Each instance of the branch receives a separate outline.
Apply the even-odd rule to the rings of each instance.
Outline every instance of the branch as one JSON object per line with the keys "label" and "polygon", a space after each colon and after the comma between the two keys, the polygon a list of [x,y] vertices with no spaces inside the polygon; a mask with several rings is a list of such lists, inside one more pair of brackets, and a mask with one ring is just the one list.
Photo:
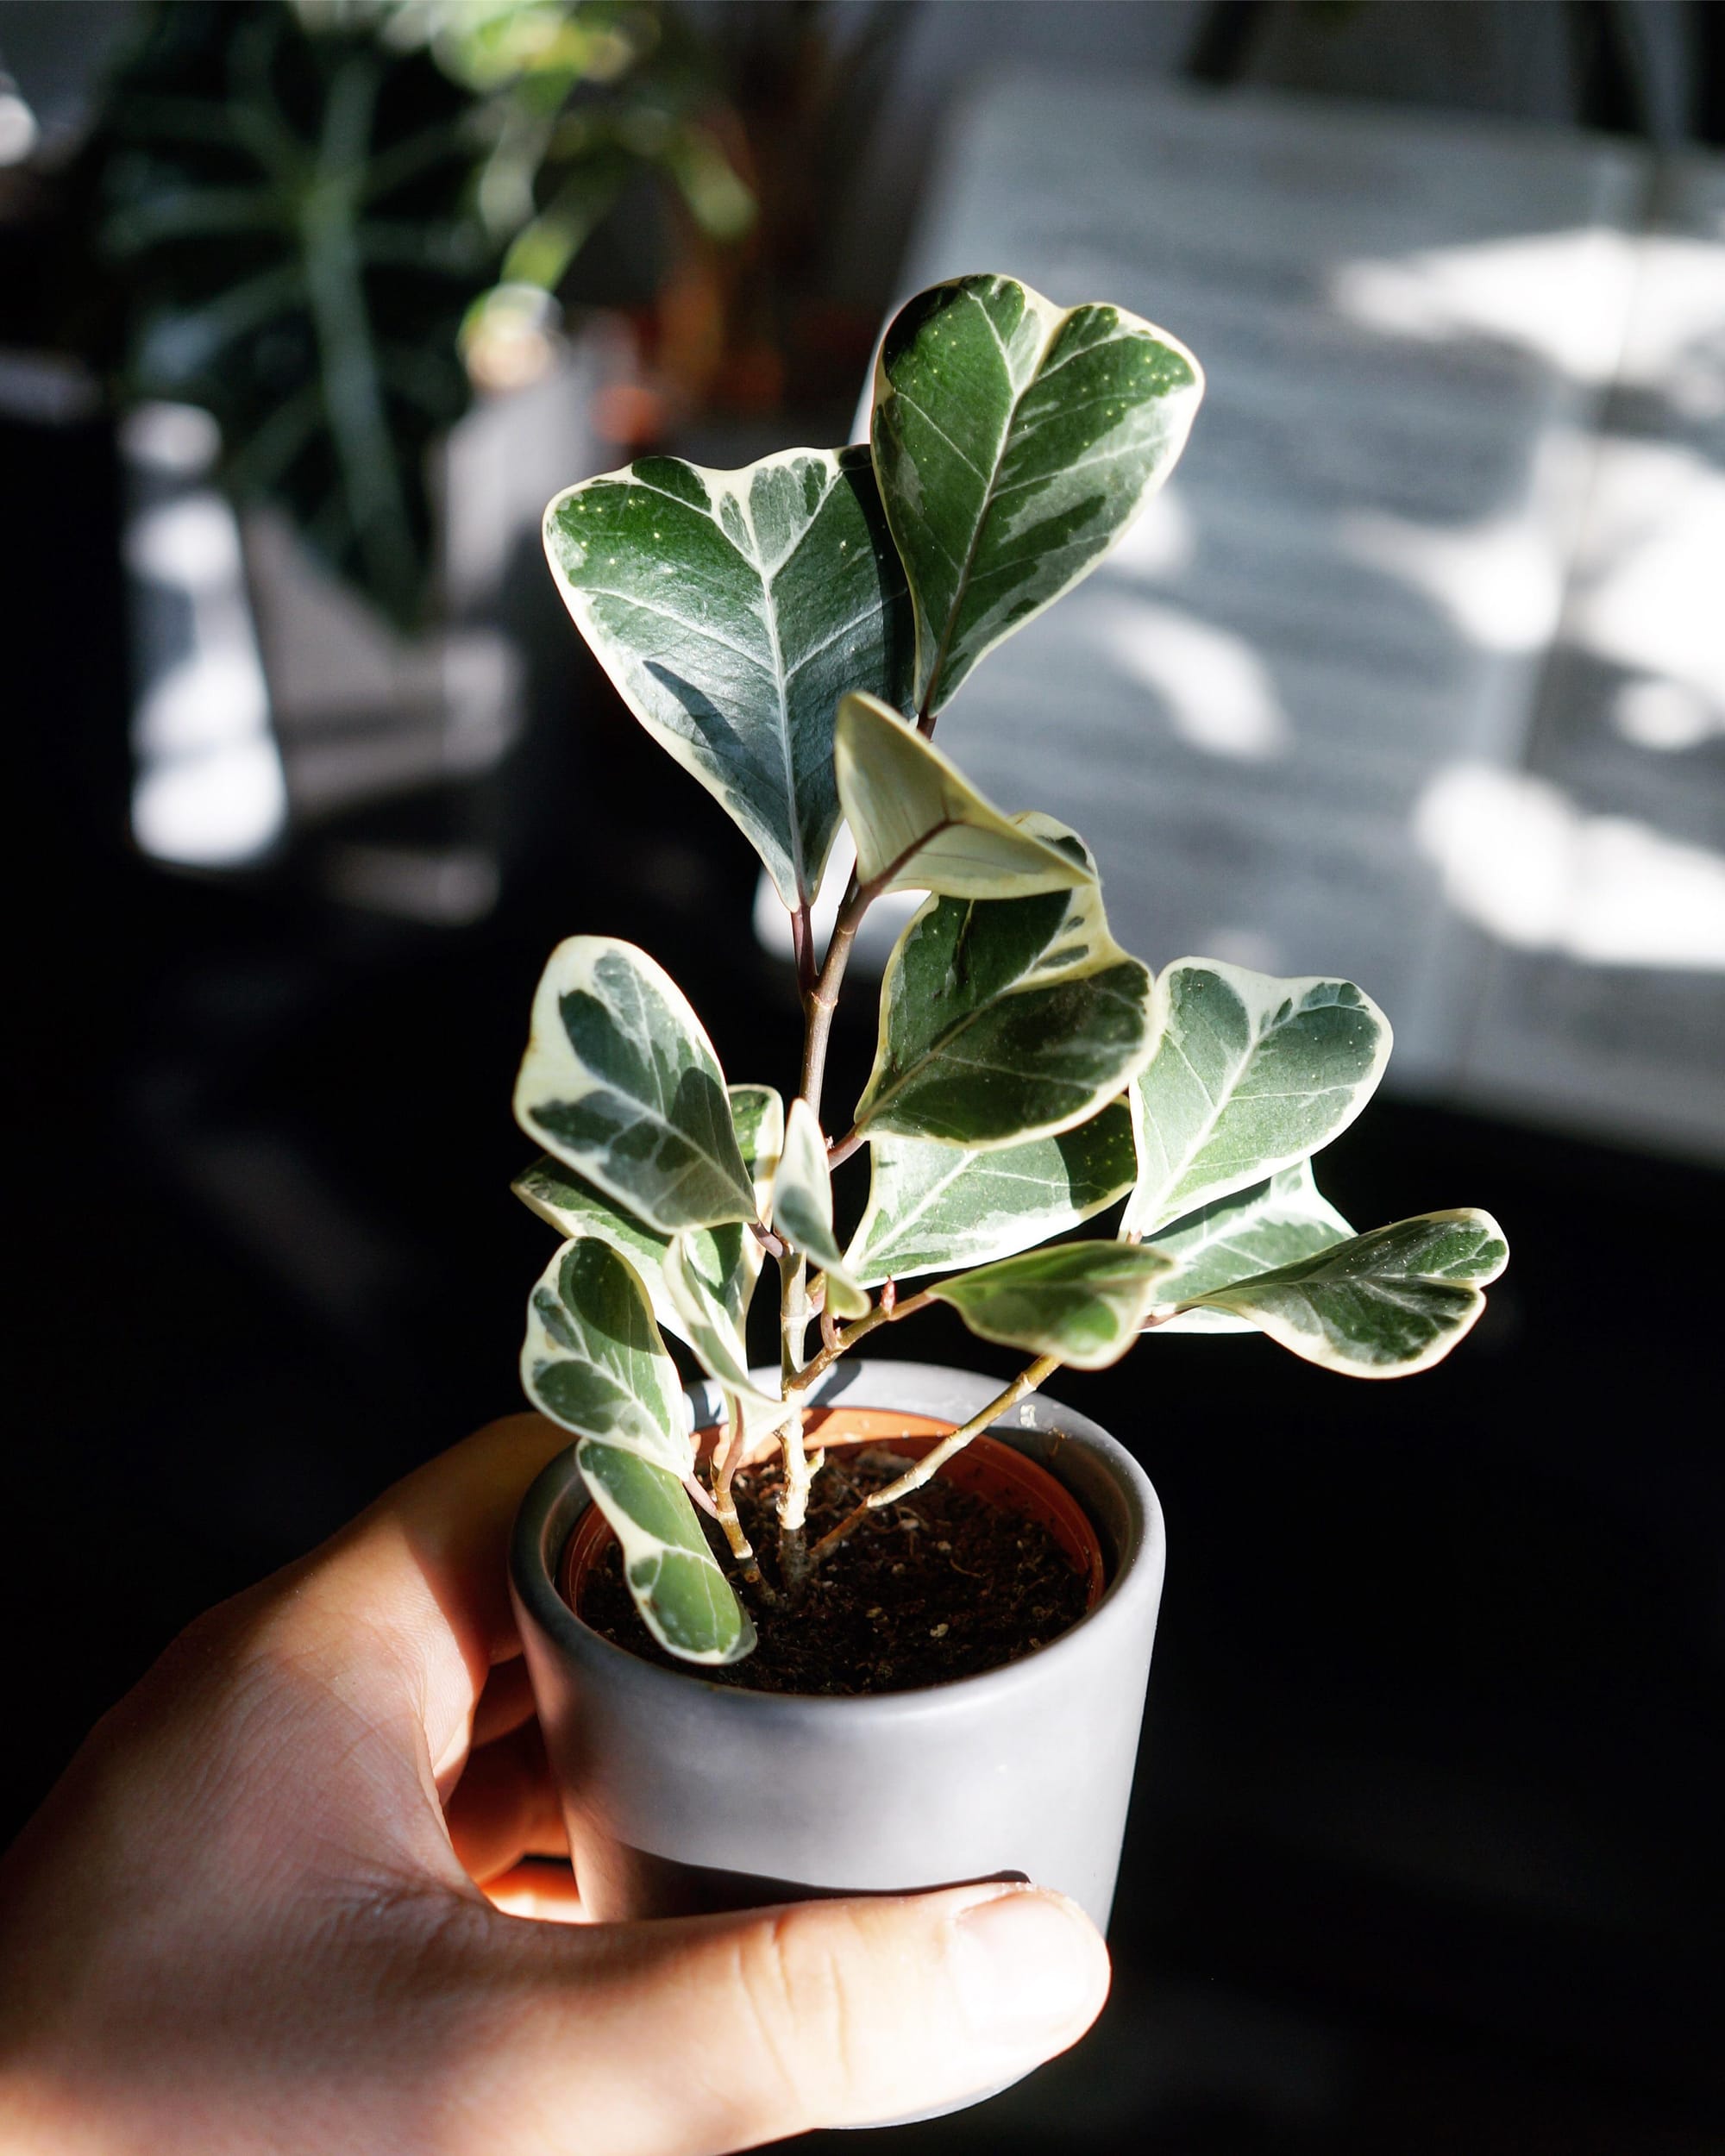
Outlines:
{"label": "branch", "polygon": [[778,1234],[761,1222],[750,1222],[748,1228],[766,1254],[776,1259],[786,1255],[787,1246]]}
{"label": "branch", "polygon": [[800,1388],[812,1383],[841,1355],[883,1325],[894,1323],[929,1306],[936,1299],[931,1288],[902,1301],[888,1301],[884,1295],[875,1309],[847,1327],[836,1328],[833,1336],[800,1373],[798,1382]]}
{"label": "branch", "polygon": [[829,1143],[827,1159],[829,1171],[841,1165],[853,1155],[864,1142],[864,1135],[856,1125],[841,1138]]}
{"label": "branch", "polygon": [[870,1511],[881,1509],[909,1495],[931,1480],[944,1464],[1061,1366],[1058,1357],[1044,1356],[1027,1365],[1002,1392],[969,1422],[938,1442],[906,1472],[883,1489],[870,1495],[815,1545],[808,1555],[811,1566],[852,1531]]}

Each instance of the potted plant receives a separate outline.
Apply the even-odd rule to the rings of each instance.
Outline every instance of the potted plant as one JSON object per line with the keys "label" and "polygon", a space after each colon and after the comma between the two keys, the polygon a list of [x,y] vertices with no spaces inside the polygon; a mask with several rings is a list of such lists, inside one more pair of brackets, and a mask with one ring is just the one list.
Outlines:
{"label": "potted plant", "polygon": [[[1195,957],[1152,971],[1110,937],[1096,865],[1080,837],[1045,815],[997,810],[930,740],[939,712],[990,649],[1091,570],[1175,463],[1202,392],[1198,362],[1170,335],[1108,305],[1061,310],[1008,278],[972,275],[925,291],[890,325],[877,365],[869,446],[787,452],[733,473],[655,457],[560,493],[545,521],[550,566],[574,618],[635,714],[722,803],[759,853],[792,918],[806,1042],[788,1111],[771,1086],[729,1082],[694,1012],[656,961],[625,942],[580,935],[558,946],[540,983],[514,1106],[543,1153],[517,1188],[566,1238],[533,1291],[522,1367],[528,1396],[578,1440],[529,1494],[516,1534],[512,1588],[584,1897],[600,1917],[1021,1872],[1107,1916],[1162,1577],[1162,1527],[1153,1490],[1123,1446],[1037,1390],[1057,1369],[1111,1364],[1145,1332],[1257,1330],[1327,1369],[1381,1378],[1432,1365],[1471,1326],[1508,1253],[1495,1222],[1475,1210],[1434,1213],[1358,1235],[1316,1190],[1309,1159],[1358,1115],[1385,1067],[1390,1027],[1366,993],[1339,979],[1276,980]],[[827,1039],[853,939],[871,902],[906,887],[928,893],[886,966],[875,1066],[853,1111],[831,1116],[823,1095]],[[1010,1384],[856,1351],[936,1301],[1029,1359]],[[843,818],[857,864],[825,951],[815,950],[810,905]],[[768,1263],[778,1276],[780,1368],[750,1368],[743,1319]],[[867,1153],[871,1182],[854,1233],[836,1232],[832,1173]],[[664,1336],[685,1342],[706,1376],[685,1396]],[[1118,1206],[1113,1233],[1067,1233]]]}

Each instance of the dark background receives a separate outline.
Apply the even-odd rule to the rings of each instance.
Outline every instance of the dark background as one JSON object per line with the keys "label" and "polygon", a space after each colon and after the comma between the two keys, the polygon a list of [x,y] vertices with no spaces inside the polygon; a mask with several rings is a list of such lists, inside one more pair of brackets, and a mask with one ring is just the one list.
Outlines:
{"label": "dark background", "polygon": [[[893,2136],[888,2147],[1383,2156],[1697,2156],[1725,2147],[1720,1959],[1725,1490],[1712,1315],[1724,1177],[1697,1168],[1386,1100],[1327,1154],[1327,1193],[1353,1219],[1394,1219],[1438,1200],[1490,1206],[1515,1253],[1477,1333],[1443,1369],[1405,1388],[1349,1384],[1250,1340],[1157,1340],[1119,1369],[1051,1388],[1113,1430],[1149,1468],[1168,1514],[1170,1564],[1114,1934],[1119,1988],[1101,2029],[1077,2054],[982,2112]],[[9,928],[14,1399],[0,1545],[12,1687],[0,1773],[0,1835],[27,1816],[86,1728],[192,1614],[307,1548],[398,1474],[517,1402],[514,1366],[524,1295],[549,1244],[507,1188],[527,1150],[507,1112],[532,986],[551,943],[574,931],[626,933],[673,965],[735,1079],[787,1079],[796,1055],[788,979],[750,934],[754,862],[703,795],[617,709],[552,607],[538,646],[546,709],[499,781],[508,870],[492,916],[466,929],[412,927],[321,898],[290,858],[248,877],[173,876],[126,843],[128,669],[113,427],[98,415],[48,426],[15,413],[3,421]],[[1008,1368],[939,1313],[886,1343],[928,1359]],[[841,1100],[869,1062],[873,999],[865,987],[842,1016],[829,1085]],[[427,797],[393,811],[403,831],[437,829],[450,804]],[[1220,9],[1205,34],[1239,34],[1242,11]]]}

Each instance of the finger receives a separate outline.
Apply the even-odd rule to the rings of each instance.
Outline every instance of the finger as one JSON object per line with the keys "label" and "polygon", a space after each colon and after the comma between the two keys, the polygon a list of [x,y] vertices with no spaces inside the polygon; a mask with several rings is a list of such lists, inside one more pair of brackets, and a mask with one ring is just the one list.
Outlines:
{"label": "finger", "polygon": [[363,1637],[392,1651],[375,1654],[368,1664],[378,1683],[408,1684],[421,1718],[434,1773],[441,1777],[459,1764],[467,1746],[473,1713],[492,1666],[519,1651],[507,1593],[506,1549],[511,1526],[525,1489],[544,1463],[572,1442],[567,1433],[536,1414],[520,1414],[493,1423],[393,1487],[340,1534],[279,1578],[284,1622],[297,1634],[344,1643]]}
{"label": "finger", "polygon": [[743,1915],[609,1927],[504,1926],[480,1988],[492,2081],[527,2103],[547,2149],[600,2156],[711,2156],[818,2128],[881,2122],[916,2114],[1005,2084],[1073,2043],[1094,2019],[1107,1992],[1107,1951],[1089,1920],[1063,1897],[1029,1888],[986,1885],[904,1897],[818,1902]]}
{"label": "finger", "polygon": [[541,1860],[527,1862],[484,1883],[482,1891],[495,1908],[508,1915],[536,1920],[574,1924],[588,1922],[572,1870],[567,1861],[558,1864]]}
{"label": "finger", "polygon": [[475,1748],[507,1735],[533,1717],[536,1708],[524,1658],[518,1655],[495,1666],[489,1671],[474,1715],[469,1743]]}
{"label": "finger", "polygon": [[536,1722],[472,1752],[461,1778],[446,1807],[446,1821],[455,1853],[470,1877],[480,1885],[505,1872],[528,1856],[568,1856],[567,1833],[550,1776]]}

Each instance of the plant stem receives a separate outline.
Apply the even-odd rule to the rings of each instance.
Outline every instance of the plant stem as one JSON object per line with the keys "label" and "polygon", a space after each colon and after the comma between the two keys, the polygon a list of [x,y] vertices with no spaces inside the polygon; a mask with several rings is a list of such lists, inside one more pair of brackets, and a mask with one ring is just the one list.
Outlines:
{"label": "plant stem", "polygon": [[818,974],[805,995],[806,1038],[800,1091],[819,1119],[825,1062],[831,1028],[849,955],[861,921],[875,893],[863,891],[854,871],[837,915],[825,955]]}
{"label": "plant stem", "polygon": [[776,1604],[776,1595],[761,1571],[754,1550],[742,1525],[735,1501],[733,1483],[743,1458],[743,1431],[740,1403],[732,1401],[724,1434],[716,1442],[710,1462],[712,1512],[745,1583],[768,1607]]}
{"label": "plant stem", "polygon": [[809,1382],[803,1366],[804,1339],[808,1321],[806,1259],[787,1250],[781,1257],[781,1394],[790,1411],[780,1436],[785,1468],[779,1506],[781,1570],[788,1584],[800,1568],[801,1539],[812,1476],[803,1444],[800,1395]]}
{"label": "plant stem", "polygon": [[864,1141],[863,1134],[854,1125],[841,1139],[831,1143],[828,1150],[828,1166],[830,1170],[842,1164],[857,1150]]}
{"label": "plant stem", "polygon": [[1026,1366],[1001,1393],[969,1422],[943,1438],[897,1480],[869,1495],[814,1545],[808,1557],[811,1566],[819,1562],[825,1552],[842,1540],[870,1511],[881,1509],[909,1495],[925,1483],[955,1455],[1061,1366],[1057,1357],[1044,1356]]}
{"label": "plant stem", "polygon": [[837,1358],[875,1330],[928,1307],[934,1300],[933,1290],[925,1290],[900,1302],[879,1304],[872,1311],[847,1327],[836,1327],[833,1338],[806,1365],[800,1378],[802,1387],[812,1383]]}

